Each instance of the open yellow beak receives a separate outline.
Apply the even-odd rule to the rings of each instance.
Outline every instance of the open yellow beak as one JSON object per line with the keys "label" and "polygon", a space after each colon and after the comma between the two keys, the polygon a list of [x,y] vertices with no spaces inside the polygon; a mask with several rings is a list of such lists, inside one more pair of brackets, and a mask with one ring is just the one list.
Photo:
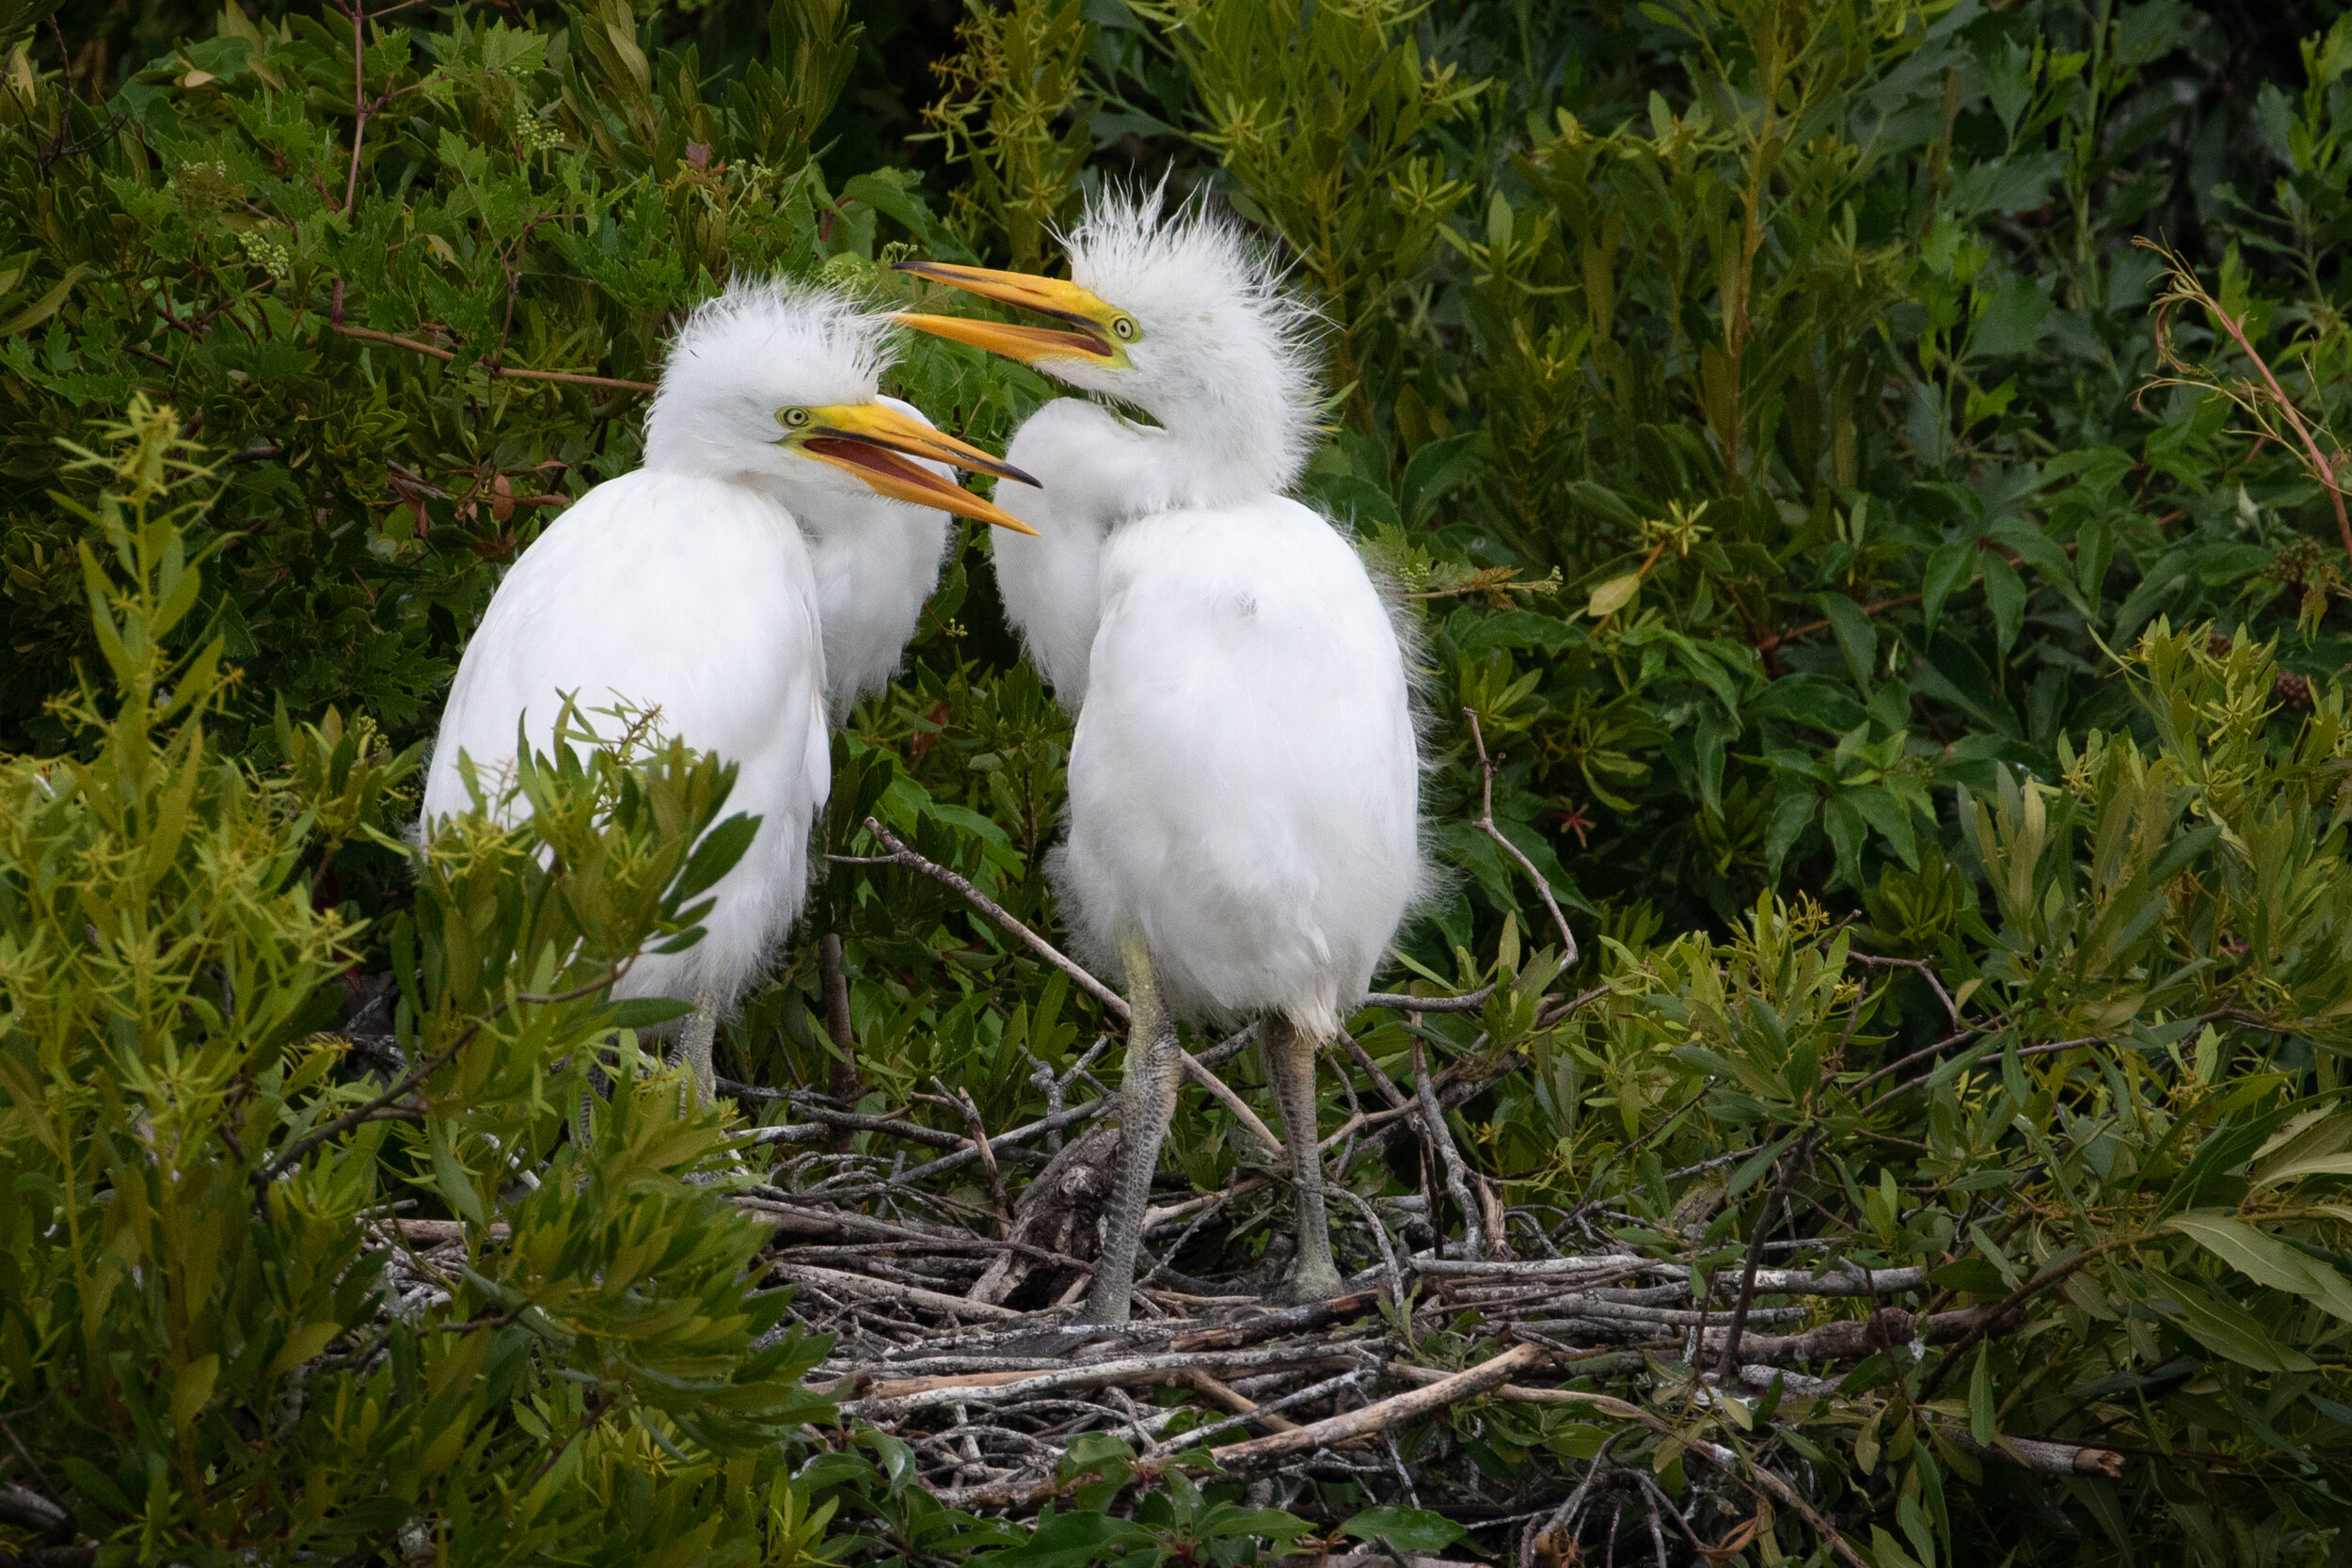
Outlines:
{"label": "open yellow beak", "polygon": [[1069,323],[1078,330],[1061,330],[1011,325],[977,319],[903,313],[893,318],[903,325],[975,346],[1026,363],[1057,357],[1112,362],[1123,361],[1124,352],[1105,325],[1120,313],[1099,297],[1071,282],[1014,272],[926,261],[901,261],[895,269]]}
{"label": "open yellow beak", "polygon": [[991,454],[882,404],[820,406],[807,410],[813,419],[795,443],[806,455],[851,473],[884,497],[972,518],[1035,537],[1037,531],[1010,514],[899,455],[906,454],[1035,485],[1032,476]]}

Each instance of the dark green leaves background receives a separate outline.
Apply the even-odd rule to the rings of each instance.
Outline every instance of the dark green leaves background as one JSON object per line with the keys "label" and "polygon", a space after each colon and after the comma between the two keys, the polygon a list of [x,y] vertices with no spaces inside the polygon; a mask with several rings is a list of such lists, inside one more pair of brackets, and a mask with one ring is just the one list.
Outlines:
{"label": "dark green leaves background", "polygon": [[[2352,1010],[2352,880],[2344,870],[2346,544],[2312,467],[2158,355],[2165,239],[2249,334],[2324,449],[2347,423],[2344,240],[2352,220],[2352,26],[2315,8],[1956,1],[1019,0],[1003,8],[833,0],[405,8],[365,21],[318,7],[0,8],[0,731],[24,786],[101,746],[87,715],[52,703],[119,666],[92,625],[81,556],[123,478],[60,465],[138,398],[178,420],[138,439],[214,466],[182,511],[176,647],[217,645],[234,681],[209,700],[207,754],[302,801],[270,819],[307,882],[271,919],[332,912],[346,944],[326,954],[262,922],[274,964],[391,977],[454,1036],[535,953],[525,849],[485,842],[449,883],[415,883],[397,847],[411,783],[373,761],[420,743],[499,574],[567,500],[635,462],[644,382],[680,309],[739,274],[823,275],[885,304],[944,305],[886,267],[898,255],[1023,262],[1104,182],[1203,190],[1283,249],[1330,321],[1326,435],[1306,483],[1414,606],[1428,678],[1431,839],[1452,873],[1383,983],[1500,989],[1485,1013],[1423,1019],[1434,1067],[1483,1085],[1453,1112],[1479,1174],[1558,1235],[1732,1269],[1788,1157],[1791,1226],[1845,1258],[1932,1271],[1915,1307],[2025,1303],[2029,1328],[1914,1361],[1874,1356],[1836,1395],[1735,1412],[1665,1368],[1644,1388],[1690,1431],[1809,1472],[1878,1561],[2342,1560],[2351,1434],[2342,1057]],[[938,1509],[884,1436],[846,1437],[791,1483],[731,1460],[691,1473],[737,1533],[681,1534],[703,1492],[638,1493],[659,1444],[508,1351],[467,1425],[532,1486],[538,1444],[571,1431],[635,1545],[847,1559],[1252,1557],[1289,1533],[1216,1488],[1157,1486],[1129,1510],[1130,1453],[1073,1452],[1073,1510],[1027,1533]],[[877,1109],[942,1082],[1003,1128],[1041,1111],[1034,1077],[1091,1045],[1101,1010],[932,880],[895,870],[828,878],[795,944],[723,1043],[729,1075],[770,1085],[834,1083],[814,938],[845,939],[856,1075]],[[827,847],[868,854],[867,816],[1047,930],[1070,729],[1003,625],[978,529],[965,531],[898,685],[838,736]],[[607,1017],[583,1007],[478,1069],[512,1113],[400,1147],[401,1182],[454,1219],[546,1223],[540,1281],[582,1278],[594,1255],[654,1272],[627,1216],[500,1196],[483,1134],[556,1148],[561,1116],[531,1073]],[[1558,1495],[1604,1433],[1558,1411],[1485,1404],[1408,1435],[1426,1506],[1491,1520]],[[661,1374],[691,1382],[760,1313],[727,1295],[741,1243],[674,1180],[715,1132],[615,1117],[601,1149],[695,1220],[698,1291],[731,1325]],[[922,339],[890,386],[973,440],[997,443],[1050,388],[1026,372]],[[2132,1456],[2124,1480],[2026,1477],[1973,1460],[1953,1433],[2109,1442]],[[134,1539],[124,1433],[164,1433],[114,1409],[87,1420],[72,1485]],[[1372,1490],[1333,1486],[1314,1506],[1404,1551],[1442,1544],[1444,1518]],[[1485,832],[1467,708],[1496,758],[1494,825],[1559,892],[1584,952],[1565,973],[1524,872]],[[1248,1157],[1224,1112],[1188,1090],[1168,1163],[1205,1190]],[[1176,1262],[1195,1275],[1248,1267],[1282,1215],[1241,1202]],[[2176,310],[2169,341],[2204,379],[2259,379],[2210,314]],[[1337,1174],[1371,1200],[1415,1185],[1402,1145]],[[1359,1039],[1391,1075],[1408,1070],[1406,1028],[1368,1014]],[[594,1512],[495,1549],[586,1551]],[[462,1397],[473,1373],[449,1359],[383,1375]],[[774,1416],[790,1365],[759,1362],[740,1402]],[[630,863],[685,875],[681,845],[643,842]],[[693,1442],[748,1442],[719,1397]],[[485,1273],[464,1310],[517,1310]],[[65,1377],[24,1353],[11,1390]],[[610,770],[549,787],[626,791]]]}

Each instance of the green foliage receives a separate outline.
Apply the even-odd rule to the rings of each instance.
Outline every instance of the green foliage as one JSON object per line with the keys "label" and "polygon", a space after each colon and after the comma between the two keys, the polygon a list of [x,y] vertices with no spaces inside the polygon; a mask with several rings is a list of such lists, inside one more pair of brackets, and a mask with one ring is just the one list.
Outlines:
{"label": "green foliage", "polygon": [[[809,155],[810,135],[839,90],[856,28],[832,0],[778,3],[768,55],[710,82],[691,44],[669,51],[622,0],[608,0],[544,31],[464,13],[433,31],[369,23],[364,61],[354,61],[355,27],[331,13],[257,24],[235,8],[102,106],[73,94],[21,47],[0,111],[0,320],[8,321],[0,480],[8,516],[0,578],[9,656],[0,675],[0,733],[13,744],[62,744],[41,706],[91,650],[78,605],[73,526],[45,504],[56,442],[142,388],[180,408],[223,462],[227,489],[192,539],[219,548],[203,611],[259,698],[260,714],[227,713],[232,740],[278,696],[297,714],[334,704],[365,711],[399,743],[421,737],[499,572],[573,496],[635,464],[643,388],[677,311],[734,274],[819,270],[849,287],[895,288],[874,262],[889,244],[953,245],[899,174],[858,175],[834,192]],[[996,379],[954,372],[944,384],[905,387],[929,406],[975,406]]]}
{"label": "green foliage", "polygon": [[[761,1230],[693,1177],[725,1148],[724,1128],[636,1055],[628,1026],[646,1010],[603,1000],[604,986],[645,943],[680,935],[725,858],[685,853],[719,816],[732,770],[673,746],[643,753],[560,747],[495,804],[519,821],[472,815],[420,854],[417,901],[390,931],[399,991],[391,1087],[353,1076],[350,1044],[330,1035],[359,928],[314,899],[310,865],[340,837],[385,838],[384,790],[411,767],[354,724],[288,727],[289,769],[263,775],[223,754],[205,723],[226,694],[217,637],[184,656],[171,651],[200,594],[184,531],[214,499],[174,410],[134,399],[129,419],[72,467],[102,474],[80,565],[110,680],[58,705],[77,756],[13,758],[0,776],[0,1395],[23,1487],[64,1503],[110,1560],[286,1561],[384,1547],[480,1562],[727,1554],[786,1564],[807,1555],[816,1528],[780,1442],[825,1407],[798,1385],[822,1345],[774,1335],[786,1298],[755,1290]],[[421,1260],[389,1213],[425,1194],[457,1216],[458,1255]],[[551,1156],[598,1052],[611,1054],[615,1087],[582,1133]]]}
{"label": "green foliage", "polygon": [[[849,1432],[793,1473],[811,1345],[752,1348],[783,1309],[754,1288],[762,1236],[721,1206],[723,1122],[684,1107],[597,988],[631,952],[691,931],[725,794],[721,763],[585,734],[421,855],[400,839],[415,748],[499,573],[566,499],[634,464],[641,395],[675,312],[739,273],[785,270],[905,299],[898,254],[1054,265],[1051,231],[1092,183],[1160,178],[1225,202],[1282,246],[1328,317],[1333,423],[1307,483],[1417,607],[1428,665],[1431,840],[1457,874],[1383,983],[1496,991],[1479,1014],[1362,1015],[1351,1033],[1391,1080],[1426,1050],[1473,1170],[1511,1209],[1513,1247],[1630,1249],[1736,1283],[1756,1243],[1818,1242],[1805,1259],[1927,1270],[1915,1310],[2011,1309],[1743,1402],[1705,1386],[1675,1348],[1595,1376],[1680,1433],[1489,1397],[1399,1436],[1414,1489],[1314,1479],[1284,1506],[1395,1551],[1508,1552],[1487,1522],[1554,1505],[1611,1446],[1754,1560],[1827,1551],[1805,1520],[1703,1485],[1688,1445],[1719,1442],[1788,1476],[1877,1562],[2341,1562],[2347,1517],[2352,772],[2337,433],[2347,428],[2352,22],[2335,21],[2259,82],[2237,19],[2156,1],[1677,0],[1657,6],[1022,0],[971,10],[940,78],[913,77],[947,183],[819,157],[871,105],[845,83],[894,12],[816,0],[638,10],[606,0],[570,11],[147,13],[161,55],[95,87],[17,47],[0,86],[0,743],[9,747],[0,871],[3,1425],[110,1554],[188,1562],[300,1553],[931,1561],[1255,1560],[1295,1535],[1217,1479],[1156,1473],[1098,1433],[1064,1455],[1055,1513],[1015,1524],[942,1505],[895,1438]],[[1087,995],[931,879],[835,865],[771,986],[726,1032],[731,1075],[767,1085],[848,1084],[865,1106],[953,1132],[1022,1122],[1109,1022]],[[898,686],[837,736],[825,848],[869,856],[868,816],[1047,933],[1071,726],[1005,632],[976,530],[965,532]],[[1031,374],[923,339],[891,388],[984,443],[1047,394]],[[1431,1247],[1451,1224],[1406,1145],[1363,1138],[1331,1177]],[[1185,1089],[1168,1164],[1205,1192],[1256,1157],[1223,1106]],[[1283,1213],[1263,1190],[1235,1199],[1168,1261],[1195,1275],[1253,1265]],[[1565,972],[1523,867],[1495,843],[1465,709],[1494,755],[1492,824],[1561,895],[1585,954]],[[2112,1446],[2122,1477],[2025,1472],[1984,1451],[2009,1436]],[[393,986],[396,1058],[328,1032],[363,975]],[[463,1264],[392,1245],[386,1204],[455,1224]],[[828,1031],[817,935],[842,939],[851,1042]],[[1421,1338],[1431,1365],[1490,1354],[1469,1326]],[[1334,1128],[1381,1091],[1356,1069],[1324,1106]],[[1378,1261],[1359,1212],[1339,1202],[1342,1260]],[[592,1052],[619,1086],[572,1134]],[[929,1196],[979,1213],[990,1198],[969,1167]]]}
{"label": "green foliage", "polygon": [[1056,5],[973,9],[958,30],[961,52],[938,65],[943,94],[928,112],[936,137],[946,144],[951,164],[969,169],[969,183],[951,192],[954,212],[970,227],[1001,230],[1013,269],[1041,271],[1054,230],[1075,216],[1079,175],[1093,150],[1089,116],[1077,107],[1081,69],[1097,32],[1079,0],[1061,0]]}

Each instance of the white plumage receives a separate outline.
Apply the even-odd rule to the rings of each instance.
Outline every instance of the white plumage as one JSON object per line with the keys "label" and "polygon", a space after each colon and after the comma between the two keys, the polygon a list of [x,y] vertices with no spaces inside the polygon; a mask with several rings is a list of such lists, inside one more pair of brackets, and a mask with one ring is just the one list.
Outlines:
{"label": "white plumage", "polygon": [[762,816],[750,849],[717,887],[705,939],[682,953],[641,955],[615,993],[729,1004],[757,977],[771,945],[796,919],[805,888],[808,826],[830,786],[818,615],[809,558],[789,510],[751,485],[650,467],[596,486],[547,529],[508,572],[464,656],[439,731],[423,800],[428,822],[469,806],[457,760],[469,755],[486,788],[511,765],[519,718],[534,750],[548,748],[564,691],[607,736],[618,726],[592,714],[619,703],[660,710],[660,729],[740,765],[727,810]]}
{"label": "white plumage", "polygon": [[1112,953],[1120,929],[1139,930],[1152,957],[1163,996],[1178,1016],[1232,1019],[1276,1010],[1322,1041],[1363,994],[1418,884],[1416,748],[1405,672],[1387,612],[1353,549],[1320,517],[1293,500],[1272,496],[1249,502],[1154,514],[1112,529],[1101,552],[1101,611],[1070,765],[1070,837],[1060,864],[1062,891],[1089,952]]}
{"label": "white plumage", "polygon": [[1058,378],[1143,410],[1156,428],[1077,399],[1050,403],[1020,430],[1007,453],[1043,485],[1011,501],[1041,534],[997,541],[997,573],[1008,610],[1057,696],[1079,714],[1070,764],[1069,833],[1058,882],[1084,950],[1121,961],[1135,1011],[1121,1111],[1128,1144],[1090,1306],[1098,1318],[1124,1318],[1150,1176],[1173,1102],[1176,1049],[1157,1012],[1228,1020],[1257,1014],[1300,1196],[1299,1296],[1336,1290],[1316,1148],[1314,1056],[1366,989],[1423,879],[1418,830],[1419,765],[1405,649],[1363,561],[1327,521],[1281,493],[1295,481],[1308,449],[1315,403],[1306,310],[1279,289],[1276,270],[1232,228],[1196,209],[1163,217],[1156,198],[1099,203],[1069,240],[1071,283],[923,263],[906,269],[1054,316],[1073,331],[938,317],[901,318],[921,328],[1025,359]]}
{"label": "white plumage", "polygon": [[[842,723],[859,702],[884,689],[900,668],[904,650],[918,629],[921,612],[935,587],[953,530],[946,514],[865,493],[823,509],[805,509],[797,515],[812,560],[825,657],[827,705],[834,722]],[[914,405],[885,395],[877,402],[928,426],[929,421]],[[918,465],[952,483],[952,470],[945,464],[922,462]]]}
{"label": "white plumage", "polygon": [[[647,420],[643,467],[590,490],[532,544],[504,579],[466,651],[445,711],[423,798],[427,823],[470,805],[459,757],[470,757],[486,789],[512,767],[518,721],[534,750],[548,746],[565,692],[587,713],[622,704],[658,712],[660,731],[740,765],[729,809],[761,818],[750,850],[715,888],[705,940],[680,954],[641,956],[615,994],[674,996],[699,1005],[682,1049],[707,1091],[711,1026],[756,978],[804,902],[810,825],[830,786],[826,713],[887,679],[937,572],[946,509],[1009,524],[1012,520],[909,456],[1012,474],[993,459],[935,432],[905,404],[876,401],[889,323],[825,291],[773,284],[739,287],[695,309],[676,336]],[[827,652],[838,647],[843,667],[829,683]]]}

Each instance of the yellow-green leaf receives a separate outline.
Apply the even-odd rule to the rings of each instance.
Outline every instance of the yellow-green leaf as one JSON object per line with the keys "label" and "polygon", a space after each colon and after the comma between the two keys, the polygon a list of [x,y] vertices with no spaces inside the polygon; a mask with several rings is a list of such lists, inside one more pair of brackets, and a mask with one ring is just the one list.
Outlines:
{"label": "yellow-green leaf", "polygon": [[1586,614],[1597,620],[1603,619],[1630,604],[1638,594],[1642,581],[1641,574],[1629,573],[1605,582],[1593,592]]}
{"label": "yellow-green leaf", "polygon": [[211,1353],[180,1370],[171,1397],[171,1420],[174,1431],[183,1433],[200,1414],[215,1386],[219,1370],[219,1355]]}
{"label": "yellow-green leaf", "polygon": [[291,1336],[268,1368],[265,1376],[272,1378],[283,1375],[321,1354],[342,1331],[342,1325],[331,1323],[313,1322],[306,1324]]}
{"label": "yellow-green leaf", "polygon": [[63,277],[44,294],[0,329],[0,338],[16,336],[45,321],[64,305],[72,291],[81,278],[94,269],[84,263],[78,263],[67,270]]}

